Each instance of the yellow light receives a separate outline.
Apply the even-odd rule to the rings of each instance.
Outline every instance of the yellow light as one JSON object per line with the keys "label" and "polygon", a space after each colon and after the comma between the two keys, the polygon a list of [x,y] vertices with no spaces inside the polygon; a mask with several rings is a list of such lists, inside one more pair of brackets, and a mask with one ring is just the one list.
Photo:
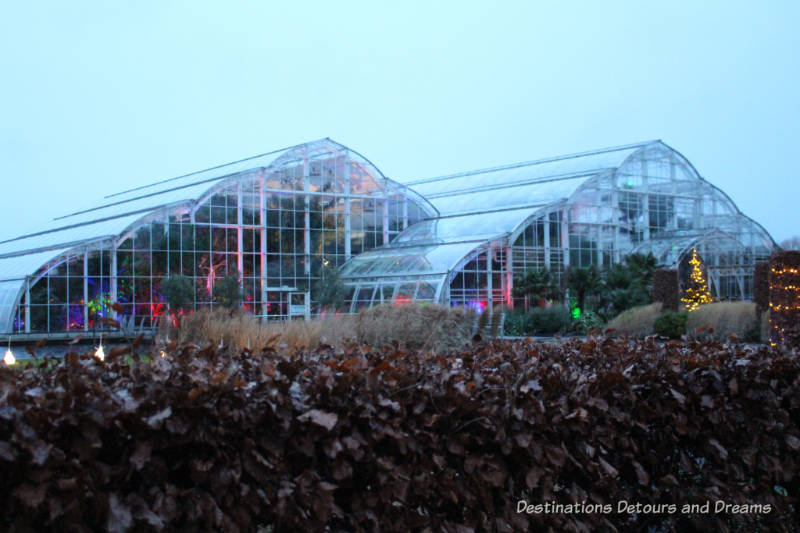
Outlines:
{"label": "yellow light", "polygon": [[163,350],[161,350],[160,353],[161,358],[166,358],[166,354],[167,355],[165,351]]}
{"label": "yellow light", "polygon": [[102,344],[101,344],[97,350],[95,354],[95,356],[100,362],[104,361],[105,356]]}
{"label": "yellow light", "polygon": [[4,360],[5,364],[10,365],[8,366],[15,364],[16,360],[10,348],[5,352]]}

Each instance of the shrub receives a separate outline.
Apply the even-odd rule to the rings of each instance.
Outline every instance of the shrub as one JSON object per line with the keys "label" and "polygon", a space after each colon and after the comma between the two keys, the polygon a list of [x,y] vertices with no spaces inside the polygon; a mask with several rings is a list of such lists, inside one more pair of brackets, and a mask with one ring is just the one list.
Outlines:
{"label": "shrub", "polygon": [[308,321],[298,320],[281,322],[261,321],[250,314],[238,313],[233,315],[223,310],[206,308],[183,318],[177,339],[182,342],[191,342],[202,346],[210,343],[217,347],[221,343],[227,348],[234,351],[246,348],[260,350],[273,339],[273,344],[291,351],[318,348],[322,343],[341,348],[357,340],[354,325],[354,317],[349,315],[327,315],[322,318]]}
{"label": "shrub", "polygon": [[770,312],[771,311],[767,310],[760,315],[760,342],[769,342],[770,336]]}
{"label": "shrub", "polygon": [[[355,329],[358,341],[375,347],[396,342],[409,349],[421,349],[444,353],[469,346],[472,336],[472,328],[475,316],[474,311],[458,307],[450,307],[435,305],[421,305],[414,303],[399,305],[387,304],[365,309],[359,312],[355,319]],[[482,313],[488,317],[489,312]]]}
{"label": "shrub", "polygon": [[238,273],[234,271],[228,275],[216,281],[213,286],[213,299],[216,304],[226,309],[231,309],[238,308],[241,304],[243,294]]}
{"label": "shrub", "polygon": [[580,334],[585,334],[593,330],[602,329],[604,323],[600,317],[595,313],[591,311],[584,311],[577,320],[574,321],[573,327],[576,332]]}
{"label": "shrub", "polygon": [[322,268],[318,278],[313,284],[312,293],[312,300],[319,302],[320,308],[339,310],[343,308],[345,304],[345,297],[347,292],[347,288],[341,280],[339,270],[331,265],[327,265]]}
{"label": "shrub", "polygon": [[573,325],[570,312],[566,308],[560,306],[548,308],[535,308],[526,313],[513,311],[507,312],[504,325],[504,334],[511,336],[548,335],[556,333],[569,331]]}
{"label": "shrub", "polygon": [[653,279],[653,300],[662,303],[664,310],[673,311],[677,311],[680,303],[680,294],[678,274],[677,270],[665,269],[659,269],[654,272]]}
{"label": "shrub", "polygon": [[548,308],[537,308],[532,310],[527,314],[526,327],[529,334],[543,334],[545,335],[569,331],[572,321],[571,315],[568,309],[559,306]]}
{"label": "shrub", "polygon": [[607,324],[607,327],[615,330],[619,333],[635,337],[642,337],[653,333],[653,326],[655,321],[662,311],[662,302],[657,302],[652,304],[635,307],[627,310],[618,315]]}
{"label": "shrub", "polygon": [[[487,342],[451,356],[431,357],[424,353],[361,347],[342,352],[326,349],[290,356],[270,351],[222,354],[188,345],[175,347],[149,364],[127,365],[110,353],[104,364],[72,352],[52,366],[21,371],[0,367],[2,397],[0,454],[2,531],[377,531],[675,531],[788,532],[800,529],[796,508],[798,448],[800,444],[800,361],[787,350],[680,342],[665,365],[664,351],[648,342],[610,339],[595,343],[576,339],[562,344]],[[585,492],[604,502],[628,501],[648,505],[709,500],[772,506],[769,512],[729,513],[519,513],[518,500],[574,504]],[[570,484],[563,490],[553,490],[556,481]]]}
{"label": "shrub", "polygon": [[658,317],[653,324],[653,329],[656,334],[673,339],[677,339],[686,333],[686,327],[689,316],[688,311],[682,311],[678,312],[667,312]]}
{"label": "shrub", "polygon": [[504,325],[504,334],[510,336],[523,336],[528,335],[526,323],[527,322],[527,318],[526,314],[519,312],[507,312]]}
{"label": "shrub", "polygon": [[771,309],[770,315],[771,341],[777,343],[791,341],[786,335],[797,327],[800,322],[800,307],[797,302],[800,297],[800,258],[800,251],[782,251],[772,254],[770,261],[770,294],[769,298]]}
{"label": "shrub", "polygon": [[753,301],[755,302],[757,311],[759,314],[769,310],[769,277],[770,267],[768,262],[760,262],[755,265],[753,280]]}
{"label": "shrub", "polygon": [[632,307],[650,304],[654,273],[657,267],[657,260],[651,253],[646,255],[642,254],[632,254],[627,256],[622,263],[614,264],[604,272],[602,290],[598,295],[599,304],[598,308],[604,318],[610,318]]}
{"label": "shrub", "polygon": [[516,298],[524,298],[526,295],[532,301],[537,301],[541,298],[557,298],[561,296],[559,290],[551,273],[548,269],[534,269],[528,271],[524,274],[519,274],[515,277],[513,285],[513,296]]}
{"label": "shrub", "polygon": [[743,340],[747,338],[750,331],[758,325],[754,302],[720,302],[703,305],[691,312],[687,324],[688,332],[694,332],[703,326],[710,326],[714,329],[710,336],[718,340],[727,340],[732,333]]}
{"label": "shrub", "polygon": [[601,273],[594,264],[588,267],[571,267],[567,270],[566,277],[567,286],[571,292],[572,296],[576,298],[578,307],[583,311],[585,310],[585,300],[599,291],[602,285],[602,280]]}
{"label": "shrub", "polygon": [[161,293],[164,297],[171,310],[175,311],[182,310],[186,311],[193,307],[195,287],[191,277],[180,275],[171,275],[161,280]]}
{"label": "shrub", "polygon": [[253,350],[261,349],[271,342],[276,346],[291,351],[314,350],[325,344],[341,350],[355,342],[378,346],[395,342],[410,349],[428,349],[442,353],[468,346],[471,340],[475,315],[474,311],[433,305],[420,305],[411,303],[406,305],[384,305],[362,310],[357,316],[328,313],[324,317],[311,320],[274,321],[264,322],[250,315],[241,313],[235,314],[220,310],[203,309],[184,318],[178,336],[179,342],[191,342],[199,345],[220,344],[233,351],[249,348]]}
{"label": "shrub", "polygon": [[501,326],[501,322],[503,319],[503,308],[500,306],[496,306],[493,311],[490,322],[489,327],[489,336],[492,338],[497,338],[500,333]]}

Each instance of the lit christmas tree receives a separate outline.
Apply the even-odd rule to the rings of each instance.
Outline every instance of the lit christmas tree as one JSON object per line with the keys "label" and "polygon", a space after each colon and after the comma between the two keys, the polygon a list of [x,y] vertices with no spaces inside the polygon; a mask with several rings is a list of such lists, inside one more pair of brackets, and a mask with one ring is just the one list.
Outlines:
{"label": "lit christmas tree", "polygon": [[692,257],[689,262],[692,266],[692,270],[688,281],[686,290],[684,292],[684,297],[680,300],[686,305],[687,311],[692,311],[696,309],[701,305],[713,302],[708,288],[707,283],[703,276],[701,266],[701,261],[698,256],[695,248],[692,252]]}

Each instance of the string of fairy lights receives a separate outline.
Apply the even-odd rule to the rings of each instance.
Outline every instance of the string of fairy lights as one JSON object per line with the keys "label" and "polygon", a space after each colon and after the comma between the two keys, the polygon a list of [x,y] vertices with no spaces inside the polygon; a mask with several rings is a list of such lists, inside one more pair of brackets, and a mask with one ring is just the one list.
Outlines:
{"label": "string of fairy lights", "polygon": [[686,289],[684,295],[681,299],[688,311],[694,311],[701,305],[707,304],[713,301],[706,281],[702,273],[701,265],[702,263],[698,255],[695,247],[692,251],[692,256],[689,262],[692,267],[689,281],[689,285]]}
{"label": "string of fairy lights", "polygon": [[800,268],[783,266],[771,268],[770,285],[770,318],[772,334],[770,344],[775,345],[776,341],[783,340],[787,332],[787,325],[800,323],[800,283]]}

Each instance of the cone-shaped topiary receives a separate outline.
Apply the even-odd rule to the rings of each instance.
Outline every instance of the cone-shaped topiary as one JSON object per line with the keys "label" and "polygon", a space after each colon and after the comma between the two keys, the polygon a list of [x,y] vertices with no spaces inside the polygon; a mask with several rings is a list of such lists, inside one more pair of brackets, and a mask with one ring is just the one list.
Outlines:
{"label": "cone-shaped topiary", "polygon": [[696,309],[701,305],[713,302],[710,294],[707,283],[703,275],[701,267],[702,263],[697,253],[696,249],[692,249],[692,259],[688,262],[692,265],[692,270],[684,292],[684,296],[681,300],[686,306],[687,311],[692,311]]}

